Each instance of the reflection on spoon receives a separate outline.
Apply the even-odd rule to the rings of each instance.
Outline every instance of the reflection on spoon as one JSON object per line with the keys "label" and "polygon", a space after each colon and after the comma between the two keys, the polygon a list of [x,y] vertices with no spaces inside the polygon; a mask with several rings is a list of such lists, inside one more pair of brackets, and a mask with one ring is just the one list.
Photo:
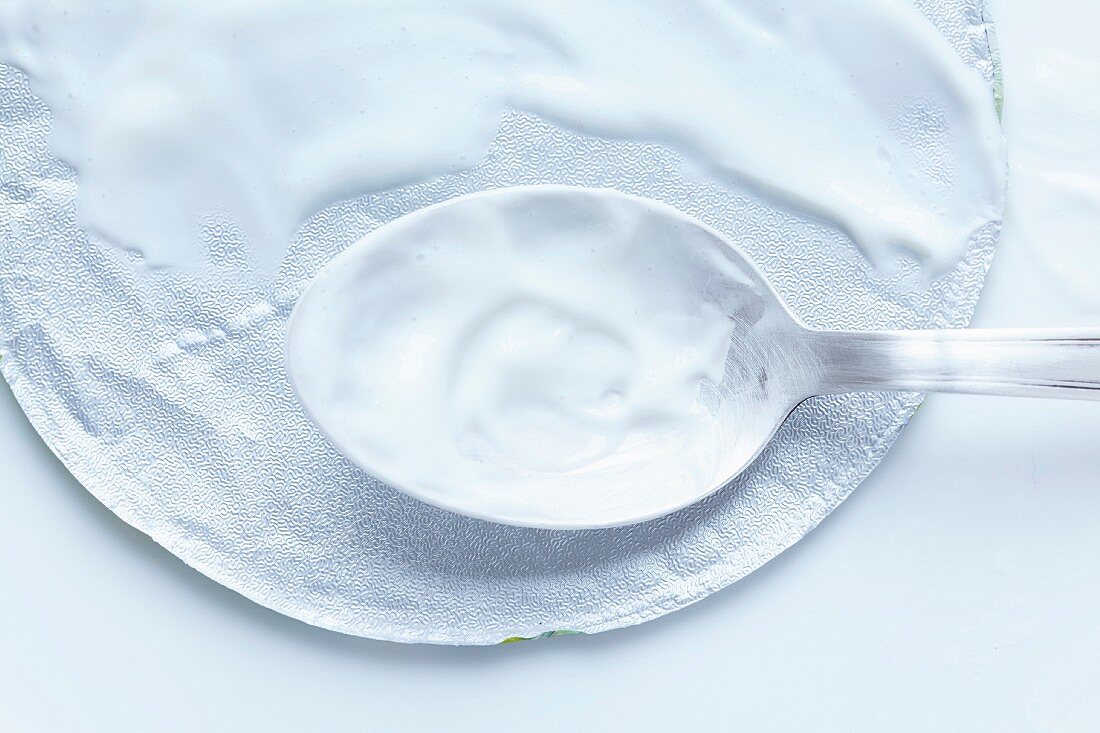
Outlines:
{"label": "reflection on spoon", "polygon": [[620,525],[650,519],[689,505],[724,485],[753,461],[796,405],[814,395],[852,391],[924,390],[1100,398],[1100,329],[1090,333],[1046,331],[826,332],[806,328],[789,312],[758,270],[720,233],[664,204],[611,191],[561,186],[532,186],[474,194],[421,210],[372,232],[329,264],[300,300],[290,323],[287,348],[288,372],[302,403],[315,422],[348,457],[369,472],[414,496],[460,513],[509,524],[566,529]]}

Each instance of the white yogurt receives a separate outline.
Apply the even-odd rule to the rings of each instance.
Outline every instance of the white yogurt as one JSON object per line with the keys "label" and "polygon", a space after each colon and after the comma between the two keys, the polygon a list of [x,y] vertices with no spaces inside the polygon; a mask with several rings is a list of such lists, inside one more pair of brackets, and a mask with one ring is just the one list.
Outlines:
{"label": "white yogurt", "polygon": [[[999,214],[1003,175],[1001,139],[987,87],[910,4],[901,0],[681,0],[371,0],[189,0],[5,0],[0,6],[0,59],[25,69],[54,114],[53,150],[79,171],[78,221],[111,241],[144,252],[150,265],[194,265],[204,260],[201,232],[212,220],[239,228],[254,267],[273,269],[300,223],[334,200],[433,177],[476,164],[485,154],[506,108],[520,108],[582,132],[663,143],[711,174],[747,185],[797,213],[815,215],[842,227],[876,261],[888,261],[900,249],[939,268],[956,262],[972,232]],[[947,132],[935,160],[916,160],[903,120],[916,117]]]}
{"label": "white yogurt", "polygon": [[[663,205],[619,195],[585,196],[583,189],[535,186],[467,197],[415,213],[373,232],[333,261],[299,302],[288,337],[288,366],[302,402],[343,452],[382,478],[440,506],[535,526],[575,525],[574,513],[593,523],[616,520],[630,506],[678,508],[728,476],[746,459],[738,450],[735,397],[718,398],[735,334],[761,313],[742,313],[760,283],[709,236]],[[738,357],[752,359],[752,344],[739,343]]]}
{"label": "white yogurt", "polygon": [[1040,4],[1000,0],[996,4],[998,28],[1003,26],[1006,97],[1005,129],[1011,143],[1012,182],[1006,229],[1011,247],[1017,239],[1027,244],[1031,259],[1053,284],[1054,292],[1075,306],[1076,314],[1094,320],[1100,312],[1100,96],[1100,59],[1097,55],[1097,30],[1100,26],[1100,4],[1065,0],[1053,0]]}

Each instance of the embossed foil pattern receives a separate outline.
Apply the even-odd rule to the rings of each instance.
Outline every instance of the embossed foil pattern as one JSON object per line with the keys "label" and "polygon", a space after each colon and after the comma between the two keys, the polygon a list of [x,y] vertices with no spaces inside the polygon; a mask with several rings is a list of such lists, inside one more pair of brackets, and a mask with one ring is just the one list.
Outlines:
{"label": "embossed foil pattern", "polygon": [[[996,225],[979,232],[961,266],[928,289],[918,288],[911,268],[887,277],[874,274],[844,235],[822,224],[789,216],[750,192],[685,178],[676,157],[660,147],[580,137],[518,112],[507,117],[487,160],[471,171],[334,205],[306,222],[273,280],[242,275],[239,242],[232,228],[211,223],[206,233],[210,265],[201,273],[144,270],[137,260],[87,236],[74,225],[75,175],[50,155],[46,142],[51,117],[18,71],[0,66],[0,368],[35,427],[78,479],[113,511],[203,573],[264,605],[316,625],[358,635],[409,642],[480,644],[564,629],[592,632],[638,623],[685,606],[743,577],[801,538],[842,501],[877,464],[920,401],[917,395],[857,395],[813,400],[800,408],[750,470],[704,502],[662,519],[621,529],[563,532],[506,527],[450,514],[407,497],[354,467],[319,434],[292,397],[283,364],[285,326],[297,296],[320,267],[366,232],[395,217],[463,193],[509,185],[553,182],[608,187],[665,201],[725,232],[758,263],[797,314],[812,326],[859,328],[945,327],[966,325],[996,243]],[[982,0],[924,0],[917,5],[992,84],[994,73]],[[934,109],[902,121],[930,152],[938,145]],[[937,160],[942,175],[951,176],[951,161]]]}

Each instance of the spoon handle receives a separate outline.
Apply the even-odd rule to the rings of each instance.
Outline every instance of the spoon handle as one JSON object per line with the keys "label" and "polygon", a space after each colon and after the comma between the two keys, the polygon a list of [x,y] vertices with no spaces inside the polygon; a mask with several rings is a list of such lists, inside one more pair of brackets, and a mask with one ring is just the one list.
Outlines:
{"label": "spoon handle", "polygon": [[969,329],[930,331],[892,331],[873,332],[809,331],[813,349],[822,364],[820,394],[863,391],[914,391],[1100,400],[1100,328],[1084,329]]}

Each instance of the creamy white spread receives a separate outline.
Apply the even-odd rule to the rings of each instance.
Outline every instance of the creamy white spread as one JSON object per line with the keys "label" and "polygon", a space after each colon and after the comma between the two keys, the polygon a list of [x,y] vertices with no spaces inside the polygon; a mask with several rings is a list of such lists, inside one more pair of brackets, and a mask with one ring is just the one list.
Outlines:
{"label": "creamy white spread", "polygon": [[[594,197],[569,187],[533,187],[475,195],[417,212],[373,232],[333,261],[300,300],[288,336],[288,366],[302,403],[345,453],[381,477],[445,507],[537,525],[563,523],[585,516],[593,523],[610,520],[632,505],[672,509],[688,502],[740,467],[736,399],[718,397],[736,331],[746,326],[731,316],[759,300],[760,284],[722,242],[666,206],[608,192]],[[752,360],[749,350],[734,357]]]}
{"label": "creamy white spread", "polygon": [[[53,114],[52,149],[79,172],[79,223],[115,244],[142,251],[150,264],[184,266],[204,261],[203,228],[213,221],[238,230],[257,269],[275,268],[299,224],[335,200],[468,168],[483,158],[506,108],[521,109],[584,133],[661,143],[681,153],[703,172],[748,186],[794,212],[823,218],[846,231],[872,260],[889,262],[899,250],[941,269],[958,260],[972,232],[998,215],[1003,185],[1001,139],[988,88],[926,20],[905,0],[680,0],[233,0],[6,0],[0,4],[0,59],[24,69]],[[932,159],[916,159],[911,132],[934,125],[944,143]]]}
{"label": "creamy white spread", "polygon": [[1012,176],[1010,200],[1005,232],[1009,248],[1025,243],[1029,251],[1026,266],[1048,276],[1051,291],[1071,306],[1061,318],[1082,319],[1082,323],[1094,323],[1100,312],[1100,99],[1095,92],[1100,86],[1100,58],[1097,54],[1096,32],[1100,25],[1100,4],[1059,0],[1042,4],[1000,2],[996,4],[998,27],[1003,26],[1006,86],[1005,131],[1009,139]]}

